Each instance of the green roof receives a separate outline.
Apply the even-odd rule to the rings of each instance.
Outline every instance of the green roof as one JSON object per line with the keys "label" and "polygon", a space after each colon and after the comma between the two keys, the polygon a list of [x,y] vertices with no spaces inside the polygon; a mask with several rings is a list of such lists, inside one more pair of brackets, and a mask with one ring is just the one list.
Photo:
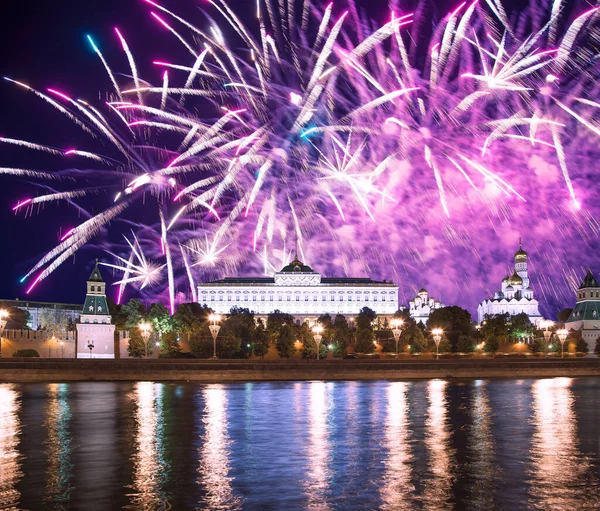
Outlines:
{"label": "green roof", "polygon": [[578,302],[568,318],[567,323],[571,322],[587,320],[600,320],[600,300],[588,300],[586,301]]}
{"label": "green roof", "polygon": [[88,282],[104,282],[98,267],[98,260],[96,260],[96,263],[93,270],[92,271],[89,278],[88,277]]}
{"label": "green roof", "polygon": [[109,315],[108,307],[105,295],[87,295],[82,312],[83,314],[94,315]]}
{"label": "green roof", "polygon": [[579,288],[580,289],[591,288],[595,288],[600,287],[597,281],[593,275],[590,269],[588,269],[586,275]]}

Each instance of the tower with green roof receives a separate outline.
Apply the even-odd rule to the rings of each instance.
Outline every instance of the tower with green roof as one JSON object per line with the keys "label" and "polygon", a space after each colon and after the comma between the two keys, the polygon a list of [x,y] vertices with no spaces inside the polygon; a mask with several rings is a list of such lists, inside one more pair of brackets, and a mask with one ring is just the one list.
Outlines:
{"label": "tower with green roof", "polygon": [[97,260],[87,282],[86,298],[77,328],[77,358],[114,358],[114,335],[115,327],[111,322],[112,318],[109,312],[106,296],[106,284],[103,279],[98,266]]}
{"label": "tower with green roof", "polygon": [[576,292],[577,301],[566,323],[566,328],[570,330],[581,330],[583,339],[588,345],[589,353],[593,353],[596,341],[600,336],[600,285],[589,268],[584,278]]}

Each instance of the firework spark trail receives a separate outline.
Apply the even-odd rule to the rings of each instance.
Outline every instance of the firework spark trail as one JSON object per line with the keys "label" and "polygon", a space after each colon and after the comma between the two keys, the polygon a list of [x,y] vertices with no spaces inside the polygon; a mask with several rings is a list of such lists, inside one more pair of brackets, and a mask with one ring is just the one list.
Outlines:
{"label": "firework spark trail", "polygon": [[[125,247],[128,259],[111,250],[127,268],[136,262],[133,249],[143,243],[167,268],[168,298],[173,311],[177,287],[187,281],[192,288],[208,268],[235,270],[235,265],[246,262],[245,272],[277,270],[269,261],[284,260],[295,241],[301,254],[326,272],[376,275],[404,280],[424,274],[423,268],[444,264],[449,299],[474,300],[459,283],[476,282],[466,261],[474,258],[492,274],[499,265],[485,247],[476,247],[476,240],[487,240],[487,246],[512,244],[525,224],[532,226],[527,235],[541,245],[556,228],[593,247],[598,229],[597,192],[590,188],[582,171],[597,159],[599,58],[598,7],[576,14],[571,23],[564,19],[564,2],[557,0],[523,11],[507,12],[499,0],[464,3],[434,22],[430,36],[421,33],[427,10],[399,14],[399,2],[392,2],[391,20],[381,25],[362,19],[355,4],[343,13],[331,4],[319,9],[308,0],[257,0],[255,20],[250,25],[224,0],[211,0],[207,19],[193,24],[155,2],[146,0],[152,7],[150,15],[179,40],[186,62],[158,62],[162,79],[156,84],[140,79],[132,53],[120,32],[115,29],[127,57],[135,88],[125,90],[90,37],[89,42],[106,70],[117,98],[97,107],[50,88],[61,102],[20,82],[8,80],[34,93],[86,131],[106,141],[120,153],[116,158],[85,150],[60,151],[42,144],[0,139],[33,151],[79,156],[102,163],[106,169],[68,172],[68,176],[113,180],[116,204],[73,230],[35,266],[36,284],[113,220],[135,212],[134,204],[151,202],[154,213],[147,227],[160,232],[161,250],[141,239]],[[561,283],[540,279],[541,292],[556,302],[567,293],[574,276],[563,268],[567,259],[554,252],[539,263]],[[36,179],[59,179],[62,175],[5,166],[0,173]],[[72,188],[45,195],[85,200]],[[15,212],[43,199],[21,199]],[[134,274],[124,272],[118,296]],[[204,237],[189,240],[194,228]],[[170,252],[174,242],[181,250]]]}

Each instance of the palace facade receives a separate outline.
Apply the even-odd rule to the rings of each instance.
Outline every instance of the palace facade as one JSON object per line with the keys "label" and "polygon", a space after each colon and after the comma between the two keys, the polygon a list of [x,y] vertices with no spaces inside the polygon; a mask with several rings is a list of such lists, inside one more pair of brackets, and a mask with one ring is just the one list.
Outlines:
{"label": "palace facade", "polygon": [[350,317],[356,316],[363,307],[368,307],[375,311],[378,316],[392,316],[398,309],[398,286],[392,282],[376,281],[366,278],[326,278],[296,258],[272,277],[231,277],[198,285],[198,299],[200,304],[205,304],[219,314],[228,314],[232,308],[236,307],[249,309],[259,316],[265,316],[277,310],[293,315],[298,321],[313,320],[324,314],[336,315],[341,314]]}
{"label": "palace facade", "polygon": [[526,313],[533,324],[540,321],[542,317],[539,311],[539,303],[534,297],[534,292],[530,285],[527,266],[528,262],[528,254],[522,249],[521,242],[518,250],[515,254],[514,259],[514,269],[511,276],[507,275],[502,281],[500,291],[496,292],[493,298],[487,299],[480,303],[478,307],[478,320],[480,324],[483,321],[486,315],[495,315],[507,313],[511,315],[516,315],[522,313]]}

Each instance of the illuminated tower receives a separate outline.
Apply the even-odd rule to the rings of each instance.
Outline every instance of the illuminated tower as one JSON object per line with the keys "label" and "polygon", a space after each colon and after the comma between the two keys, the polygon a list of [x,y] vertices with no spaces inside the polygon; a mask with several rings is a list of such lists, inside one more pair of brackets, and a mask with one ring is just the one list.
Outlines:
{"label": "illuminated tower", "polygon": [[87,292],[84,307],[77,328],[77,358],[115,358],[114,349],[114,335],[115,327],[112,323],[108,308],[105,291],[105,284],[100,273],[97,261],[87,282]]}

